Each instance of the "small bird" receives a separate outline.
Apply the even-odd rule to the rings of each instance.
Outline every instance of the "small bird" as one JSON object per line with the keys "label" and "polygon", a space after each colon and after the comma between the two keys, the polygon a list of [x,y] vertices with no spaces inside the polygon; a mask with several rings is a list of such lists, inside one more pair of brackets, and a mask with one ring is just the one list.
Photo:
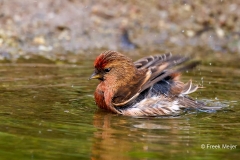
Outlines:
{"label": "small bird", "polygon": [[145,57],[134,62],[131,59],[124,55],[115,51],[107,51],[102,53],[95,59],[94,64],[95,70],[89,79],[98,79],[100,82],[97,87],[94,94],[96,104],[99,108],[111,111],[111,112],[128,116],[160,116],[179,115],[182,109],[194,108],[195,109],[218,109],[218,107],[208,107],[201,102],[194,100],[187,95],[194,92],[198,89],[198,85],[193,85],[191,80],[185,84],[180,81],[180,72],[193,68],[200,62],[193,62],[186,65],[181,65],[189,59],[188,57],[180,56],[174,56],[170,53],[159,55]]}

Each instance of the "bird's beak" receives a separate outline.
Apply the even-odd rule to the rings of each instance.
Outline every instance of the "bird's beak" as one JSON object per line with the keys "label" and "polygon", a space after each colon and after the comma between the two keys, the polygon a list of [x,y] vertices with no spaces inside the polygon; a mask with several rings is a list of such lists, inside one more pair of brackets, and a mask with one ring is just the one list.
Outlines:
{"label": "bird's beak", "polygon": [[90,77],[89,80],[94,79],[101,79],[103,77],[101,75],[94,72]]}

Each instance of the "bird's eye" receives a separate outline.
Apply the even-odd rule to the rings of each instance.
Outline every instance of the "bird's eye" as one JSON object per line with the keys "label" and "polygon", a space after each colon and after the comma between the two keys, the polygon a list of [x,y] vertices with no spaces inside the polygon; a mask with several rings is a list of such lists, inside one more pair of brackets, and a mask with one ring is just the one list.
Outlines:
{"label": "bird's eye", "polygon": [[105,68],[104,70],[106,73],[110,71],[112,69],[108,68]]}

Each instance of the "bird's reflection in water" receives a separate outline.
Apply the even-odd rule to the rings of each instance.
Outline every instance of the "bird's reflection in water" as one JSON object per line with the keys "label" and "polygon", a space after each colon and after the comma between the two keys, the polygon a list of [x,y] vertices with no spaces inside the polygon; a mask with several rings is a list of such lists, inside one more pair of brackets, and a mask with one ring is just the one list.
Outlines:
{"label": "bird's reflection in water", "polygon": [[142,157],[144,159],[148,158],[152,156],[161,157],[165,155],[166,153],[171,154],[182,152],[182,146],[189,146],[190,140],[189,135],[190,125],[187,120],[177,117],[171,117],[157,118],[151,117],[137,118],[122,116],[100,110],[95,113],[93,122],[97,130],[94,134],[92,149],[92,159],[94,160],[98,159],[109,160],[117,159],[120,160],[125,160],[137,158]]}

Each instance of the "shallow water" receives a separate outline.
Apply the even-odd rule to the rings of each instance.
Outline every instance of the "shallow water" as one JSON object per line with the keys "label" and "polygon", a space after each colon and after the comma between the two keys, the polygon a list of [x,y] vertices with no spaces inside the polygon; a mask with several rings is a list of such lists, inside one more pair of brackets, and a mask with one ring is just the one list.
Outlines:
{"label": "shallow water", "polygon": [[[116,159],[120,160],[141,159],[158,159],[162,158],[167,159],[237,159],[240,155],[240,104],[239,100],[240,94],[240,68],[231,68],[226,66],[218,67],[211,65],[201,65],[194,71],[184,74],[182,78],[185,82],[192,78],[194,82],[205,87],[190,96],[200,99],[211,105],[220,105],[225,107],[222,111],[210,113],[191,111],[187,112],[178,117],[138,118],[121,116],[98,110],[94,103],[93,94],[95,88],[98,82],[93,80],[87,81],[93,70],[92,65],[92,60],[88,60],[79,65],[30,64],[0,64],[0,151],[1,159],[96,159],[109,160]],[[225,145],[229,145],[228,149]]]}

